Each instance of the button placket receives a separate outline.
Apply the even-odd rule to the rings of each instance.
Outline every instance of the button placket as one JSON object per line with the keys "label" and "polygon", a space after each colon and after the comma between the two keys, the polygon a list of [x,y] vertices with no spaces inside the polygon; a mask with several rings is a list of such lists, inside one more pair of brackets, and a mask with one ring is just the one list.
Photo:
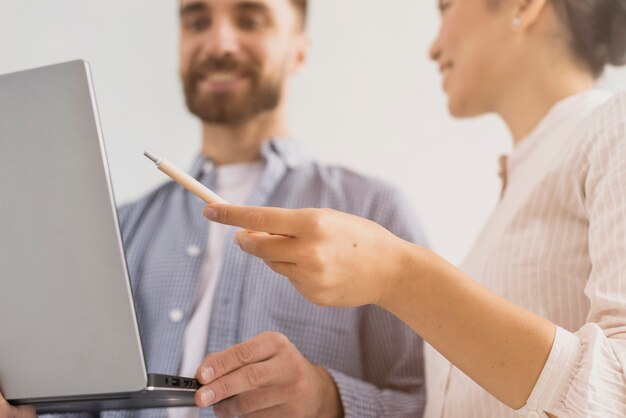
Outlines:
{"label": "button placket", "polygon": [[202,170],[204,174],[208,174],[210,172],[214,169],[214,165],[212,162],[208,161],[207,161],[203,163]]}
{"label": "button placket", "polygon": [[191,257],[197,257],[199,254],[200,256],[201,251],[200,247],[194,244],[190,244],[192,245],[187,246],[186,251],[187,255]]}
{"label": "button placket", "polygon": [[182,310],[177,308],[173,309],[169,312],[169,318],[171,322],[176,323],[180,322],[183,318],[184,315]]}

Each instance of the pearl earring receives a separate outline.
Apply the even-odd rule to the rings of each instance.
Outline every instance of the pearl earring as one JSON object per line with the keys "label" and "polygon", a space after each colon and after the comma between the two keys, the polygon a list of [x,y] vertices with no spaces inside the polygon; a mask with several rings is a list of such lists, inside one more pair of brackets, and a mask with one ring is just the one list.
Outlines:
{"label": "pearl earring", "polygon": [[515,27],[519,27],[521,24],[521,18],[518,16],[513,19],[513,26]]}

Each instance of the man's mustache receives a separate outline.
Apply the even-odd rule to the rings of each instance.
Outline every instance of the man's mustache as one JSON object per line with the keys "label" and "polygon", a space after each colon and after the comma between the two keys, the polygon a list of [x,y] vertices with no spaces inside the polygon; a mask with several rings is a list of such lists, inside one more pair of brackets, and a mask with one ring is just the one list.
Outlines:
{"label": "man's mustache", "polygon": [[255,66],[250,63],[238,61],[229,57],[209,57],[195,67],[193,73],[196,78],[200,78],[209,72],[218,71],[235,71],[245,75],[251,75],[257,72],[256,66]]}

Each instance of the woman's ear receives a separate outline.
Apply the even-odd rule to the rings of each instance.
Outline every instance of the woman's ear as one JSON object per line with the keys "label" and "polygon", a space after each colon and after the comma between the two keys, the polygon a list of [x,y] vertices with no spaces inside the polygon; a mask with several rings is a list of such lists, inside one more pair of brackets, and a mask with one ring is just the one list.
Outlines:
{"label": "woman's ear", "polygon": [[514,0],[513,14],[511,18],[512,25],[517,29],[524,30],[535,24],[541,14],[545,9],[549,0]]}

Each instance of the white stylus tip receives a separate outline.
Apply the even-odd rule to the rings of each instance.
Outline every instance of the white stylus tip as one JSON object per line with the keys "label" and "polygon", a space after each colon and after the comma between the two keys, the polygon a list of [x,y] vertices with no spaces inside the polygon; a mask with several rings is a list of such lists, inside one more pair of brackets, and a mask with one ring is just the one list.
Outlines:
{"label": "white stylus tip", "polygon": [[155,164],[158,163],[159,157],[158,157],[146,150],[145,152],[144,150],[144,156],[145,156],[154,162]]}

